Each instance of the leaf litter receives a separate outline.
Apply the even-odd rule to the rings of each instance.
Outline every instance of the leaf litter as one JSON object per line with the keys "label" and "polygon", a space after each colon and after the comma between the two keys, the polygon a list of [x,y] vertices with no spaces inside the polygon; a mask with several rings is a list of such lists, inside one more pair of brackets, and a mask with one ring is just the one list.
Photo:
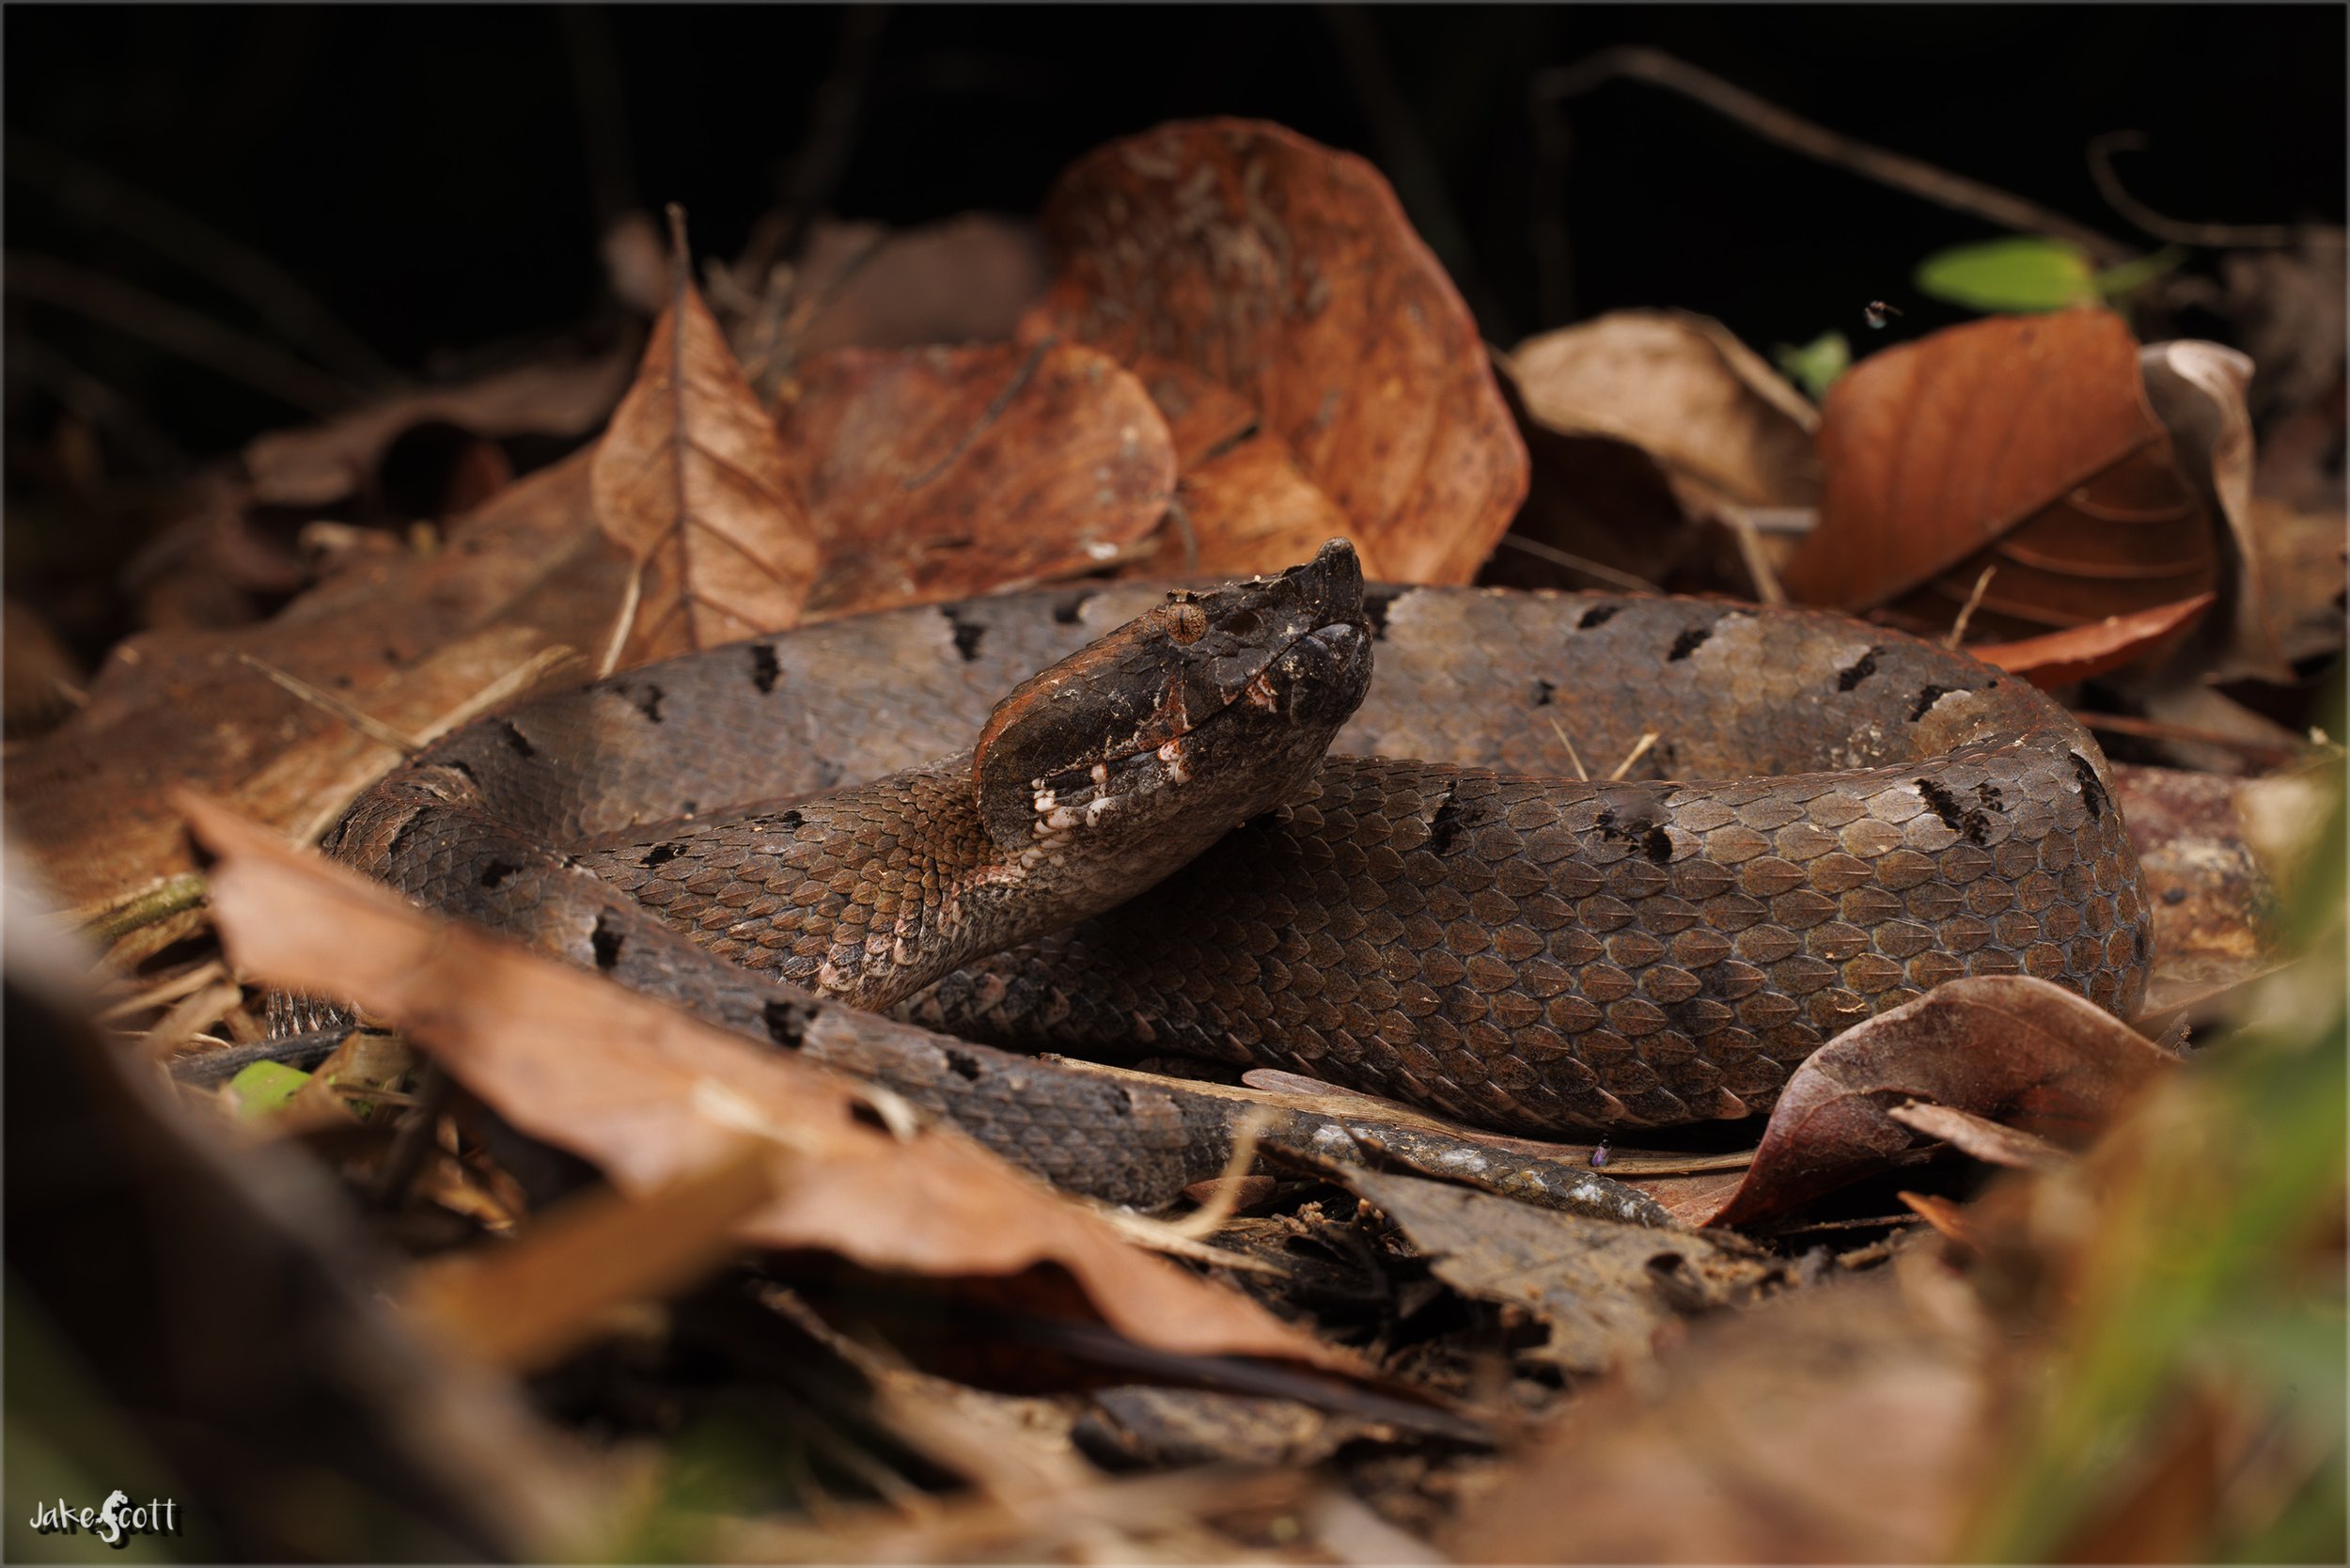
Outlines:
{"label": "leaf litter", "polygon": [[[514,1372],[675,1402],[687,1352],[744,1388],[782,1377],[781,1419],[828,1433],[825,1480],[712,1515],[609,1504],[603,1529],[689,1529],[703,1552],[849,1559],[1061,1552],[1235,1557],[1309,1538],[1324,1554],[1555,1560],[1946,1557],[1967,1542],[2118,1544],[2150,1495],[2190,1534],[2260,1513],[2212,1477],[2241,1472],[2262,1383],[2178,1402],[2143,1482],[2100,1482],[2053,1504],[1988,1436],[2052,1367],[2067,1398],[2121,1398],[2086,1362],[2108,1288],[2212,1231],[2163,1230],[2268,1155],[2230,1128],[2234,1043],[2177,1058],[2150,1042],[2264,1016],[2271,1035],[2326,1008],[2288,908],[2339,755],[2260,716],[2340,650],[2339,482],[2262,463],[2248,410],[2298,440],[2232,349],[2137,341],[2106,311],[1989,319],[1868,355],[1812,410],[1717,322],[1635,312],[1538,336],[1498,365],[1374,170],[1274,125],[1224,119],[1169,126],[1099,149],[1056,188],[1041,229],[977,219],[901,235],[819,222],[802,254],[711,264],[707,303],[674,244],[668,299],[624,399],[610,352],[384,404],[255,445],[219,515],[244,526],[273,503],[361,505],[406,430],[455,426],[440,529],[335,534],[318,581],[271,621],[145,634],[101,667],[81,708],[10,760],[8,810],[42,877],[107,921],[118,1061],[181,1074],[180,1120],[338,1171],[410,1262],[352,1270],[494,1388]],[[1285,564],[1337,532],[1394,579],[1459,582],[1538,557],[1581,584],[1599,578],[1842,604],[1943,636],[1969,600],[1970,650],[2076,700],[2138,710],[2136,761],[2198,759],[2197,722],[2252,736],[2296,769],[2254,780],[2122,762],[2115,776],[2156,909],[2156,980],[2138,1030],[2028,979],[1959,981],[1843,1035],[1798,1070],[1767,1125],[1665,1135],[1655,1147],[1529,1144],[1327,1095],[1366,1153],[1603,1171],[1649,1207],[1626,1224],[1390,1169],[1275,1162],[1226,1187],[1176,1263],[880,1095],[417,914],[291,850],[414,741],[591,667],[829,616],[1101,572],[1224,573]],[[396,1025],[272,1061],[250,1001],[204,946],[214,921],[243,980],[337,991]],[[514,480],[495,439],[581,431],[619,399],[600,445]],[[510,1475],[503,1550],[556,1550]],[[2146,1208],[2170,1139],[2212,1174]],[[675,1474],[658,1442],[610,1450],[597,1476]],[[194,884],[183,810],[218,860]],[[208,1091],[191,1063],[255,1059]]]}

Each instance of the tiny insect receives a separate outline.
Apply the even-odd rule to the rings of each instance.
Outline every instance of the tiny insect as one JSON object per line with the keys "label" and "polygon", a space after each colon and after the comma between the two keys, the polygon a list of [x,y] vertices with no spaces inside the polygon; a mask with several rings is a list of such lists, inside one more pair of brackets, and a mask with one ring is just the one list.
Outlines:
{"label": "tiny insect", "polygon": [[1608,1165],[1611,1155],[1607,1139],[1604,1137],[1592,1150],[1590,1155],[1589,1162],[1591,1168],[1603,1168]]}
{"label": "tiny insect", "polygon": [[1864,320],[1872,330],[1881,330],[1887,326],[1888,317],[1901,317],[1904,312],[1883,301],[1872,301],[1864,308]]}

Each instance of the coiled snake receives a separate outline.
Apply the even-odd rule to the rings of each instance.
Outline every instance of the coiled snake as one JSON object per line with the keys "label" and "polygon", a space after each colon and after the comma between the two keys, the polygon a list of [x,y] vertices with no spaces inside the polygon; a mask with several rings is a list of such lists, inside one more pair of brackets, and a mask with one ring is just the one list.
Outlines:
{"label": "coiled snake", "polygon": [[[881,1078],[1047,1174],[1113,1197],[1163,1196],[1175,1176],[1215,1164],[1179,1153],[1193,1108],[925,1032],[1095,1055],[1185,1055],[1284,1067],[1501,1129],[1533,1134],[1742,1116],[1768,1108],[1792,1068],[1839,1030],[1960,975],[2034,974],[2128,1015],[2146,984],[2150,913],[2101,752],[2069,715],[2028,684],[1950,651],[1835,615],[1678,599],[1361,585],[1352,550],[1337,541],[1289,573],[1195,593],[1095,584],[840,619],[636,669],[459,730],[411,760],[360,800],[326,841],[331,852],[430,905],[487,924],[741,1029]],[[1635,777],[1593,782],[1560,776],[1568,757],[1622,759],[1653,731]]]}

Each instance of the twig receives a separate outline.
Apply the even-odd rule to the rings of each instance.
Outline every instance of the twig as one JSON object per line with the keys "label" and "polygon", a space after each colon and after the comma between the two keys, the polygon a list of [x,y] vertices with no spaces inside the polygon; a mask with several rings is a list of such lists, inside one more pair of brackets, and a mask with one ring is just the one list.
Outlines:
{"label": "twig", "polygon": [[1253,1166],[1261,1137],[1275,1121],[1271,1107],[1257,1104],[1245,1112],[1234,1130],[1232,1145],[1225,1168],[1216,1179],[1210,1200],[1192,1214],[1166,1226],[1170,1233],[1191,1240],[1203,1240],[1221,1228],[1237,1209],[1244,1179]]}
{"label": "twig", "polygon": [[1552,717],[1548,721],[1564,747],[1578,780],[1588,782],[1590,776],[1587,769],[1572,741],[1556,718]]}
{"label": "twig", "polygon": [[564,7],[561,17],[564,49],[579,119],[583,160],[595,207],[598,233],[607,232],[636,207],[619,73],[616,64],[608,18],[600,9],[585,7]]}
{"label": "twig", "polygon": [[264,256],[193,216],[83,161],[13,133],[8,140],[8,175],[41,188],[59,203],[144,243],[157,254],[209,277],[241,298],[281,335],[350,381],[365,387],[397,384],[399,375],[291,274]]}
{"label": "twig", "polygon": [[11,294],[69,309],[171,352],[230,379],[307,412],[326,415],[349,406],[355,399],[355,389],[281,351],[134,287],[44,256],[10,252],[5,259],[6,290]]}
{"label": "twig", "polygon": [[1983,600],[1989,584],[1996,573],[1997,563],[1986,566],[1979,575],[1944,640],[1946,649],[1956,650],[1960,648],[1971,618]]}
{"label": "twig", "polygon": [[348,1026],[329,1029],[316,1030],[247,1045],[239,1045],[186,1056],[168,1063],[174,1080],[194,1087],[212,1087],[225,1082],[256,1062],[270,1061],[307,1071],[326,1059],[354,1030]]}
{"label": "twig", "polygon": [[2139,202],[2123,187],[2111,163],[2114,152],[2144,150],[2150,142],[2141,132],[2124,131],[2105,133],[2092,139],[2086,150],[2090,170],[2103,196],[2112,208],[2140,230],[2170,243],[2222,248],[2286,247],[2305,243],[2340,249],[2345,243],[2344,230],[2334,226],[2309,224],[2239,225],[2188,222],[2170,218]]}
{"label": "twig", "polygon": [[436,1059],[427,1059],[415,1091],[415,1109],[398,1124],[390,1147],[371,1186],[370,1195],[377,1206],[386,1208],[394,1206],[407,1188],[433,1144],[437,1124],[451,1097],[455,1082]]}
{"label": "twig", "polygon": [[1755,589],[1758,601],[1770,606],[1784,606],[1789,601],[1774,568],[1762,547],[1759,529],[1748,509],[1725,501],[1717,504],[1717,511],[1724,518]]}
{"label": "twig", "polygon": [[2303,755],[2299,749],[2266,741],[2229,735],[2224,732],[2129,716],[2074,710],[2073,716],[2089,729],[2102,732],[2122,734],[2138,738],[2208,745],[2232,751],[2272,765],[2283,765]]}
{"label": "twig", "polygon": [[1635,575],[1614,569],[1597,561],[1559,549],[1544,542],[1513,533],[1504,533],[1498,543],[1538,558],[1576,571],[1632,592],[1653,594],[1660,591],[1657,586]]}
{"label": "twig", "polygon": [[67,917],[80,926],[94,943],[108,947],[130,933],[202,904],[209,889],[205,876],[192,872],[169,878],[116,900],[67,912]]}
{"label": "twig", "polygon": [[1556,102],[1581,94],[1608,81],[1628,76],[1682,94],[1747,127],[1756,134],[1816,160],[2008,229],[2071,240],[2107,266],[2137,258],[2132,247],[2064,215],[1981,182],[1825,128],[1662,51],[1636,45],[1601,51],[1575,64],[1538,73],[1533,89],[1539,102]]}
{"label": "twig", "polygon": [[1620,781],[1627,776],[1632,768],[1655,744],[1659,738],[1659,731],[1646,730],[1641,736],[1634,747],[1608,776],[1610,781]]}
{"label": "twig", "polygon": [[418,749],[417,743],[342,699],[241,650],[236,656],[240,662],[258,671],[298,698],[329,713],[378,743],[389,746],[404,756],[412,755]]}
{"label": "twig", "polygon": [[854,149],[866,93],[890,8],[886,4],[862,4],[843,8],[832,62],[812,101],[807,135],[791,167],[784,193],[783,220],[773,237],[773,256],[779,260],[795,257],[819,211],[832,200]]}

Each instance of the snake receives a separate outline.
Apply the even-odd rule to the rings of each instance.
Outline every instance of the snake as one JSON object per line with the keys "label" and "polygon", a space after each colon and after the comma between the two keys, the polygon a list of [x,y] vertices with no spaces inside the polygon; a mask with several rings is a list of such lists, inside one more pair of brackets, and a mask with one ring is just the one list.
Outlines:
{"label": "snake", "polygon": [[1082,1068],[1032,1053],[1283,1069],[1502,1133],[1539,1137],[1741,1118],[1769,1110],[1795,1067],[1843,1030],[1962,976],[2029,975],[2067,987],[2126,1018],[2142,1000],[2152,951],[2150,906],[2104,756],[2076,720],[2031,684],[1955,651],[1837,613],[1680,597],[1365,584],[1352,547],[1340,540],[1281,573],[1202,588],[1091,581],[831,619],[631,669],[457,729],[368,788],[322,842],[327,852],[432,909],[486,926],[745,1035],[880,1082],[1052,1180],[1120,1201],[1155,1203],[1220,1163],[1231,1106],[1174,1081]]}

